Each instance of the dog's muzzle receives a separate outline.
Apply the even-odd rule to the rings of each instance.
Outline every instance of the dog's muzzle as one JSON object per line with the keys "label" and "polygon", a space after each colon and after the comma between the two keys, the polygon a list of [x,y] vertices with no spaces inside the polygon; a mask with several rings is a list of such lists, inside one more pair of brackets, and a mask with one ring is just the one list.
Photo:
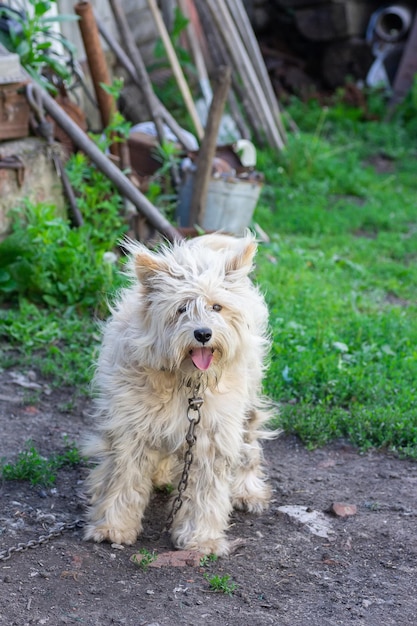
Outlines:
{"label": "dog's muzzle", "polygon": [[209,368],[213,359],[213,349],[204,345],[209,342],[212,337],[212,329],[205,327],[195,329],[194,334],[195,339],[203,346],[190,349],[190,356],[194,366],[200,370],[205,371]]}

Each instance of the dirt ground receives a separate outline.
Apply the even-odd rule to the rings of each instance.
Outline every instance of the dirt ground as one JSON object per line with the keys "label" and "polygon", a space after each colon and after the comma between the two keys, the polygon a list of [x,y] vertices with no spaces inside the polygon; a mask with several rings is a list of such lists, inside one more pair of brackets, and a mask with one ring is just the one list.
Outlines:
{"label": "dirt ground", "polygon": [[[162,530],[166,519],[167,494],[155,494],[145,524],[145,533],[134,546],[125,548],[103,544],[97,545],[83,541],[81,529],[68,531],[47,543],[0,562],[0,624],[7,626],[79,624],[91,626],[129,625],[133,626],[182,625],[260,626],[275,625],[308,626],[347,624],[374,626],[417,624],[417,463],[375,451],[361,455],[343,441],[316,451],[307,451],[295,437],[284,436],[265,444],[265,453],[274,494],[270,510],[260,517],[237,512],[231,517],[230,538],[246,540],[230,557],[205,564],[174,566],[169,538]],[[76,443],[90,427],[89,400],[75,399],[72,389],[51,390],[33,374],[7,370],[0,374],[0,457],[13,460],[29,438],[45,457],[63,450],[63,434]],[[24,482],[2,482],[0,489],[0,551],[45,534],[63,522],[71,522],[83,516],[83,482],[85,466],[61,471],[53,488],[32,487]],[[159,567],[139,568],[130,558],[142,548],[166,557],[169,563]],[[238,588],[230,595],[212,590],[207,578],[229,576]],[[343,517],[328,512],[332,504],[341,502],[351,506],[341,512],[357,513]],[[304,514],[306,522],[297,521],[293,511]],[[285,507],[299,507],[288,512]]]}

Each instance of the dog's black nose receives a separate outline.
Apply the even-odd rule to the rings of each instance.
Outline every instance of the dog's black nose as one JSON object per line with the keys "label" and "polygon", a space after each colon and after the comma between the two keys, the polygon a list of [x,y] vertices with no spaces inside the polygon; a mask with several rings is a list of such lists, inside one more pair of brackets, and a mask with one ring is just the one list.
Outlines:
{"label": "dog's black nose", "polygon": [[203,344],[204,344],[210,340],[212,336],[212,332],[210,328],[203,327],[203,328],[196,329],[194,332],[194,336],[197,341]]}

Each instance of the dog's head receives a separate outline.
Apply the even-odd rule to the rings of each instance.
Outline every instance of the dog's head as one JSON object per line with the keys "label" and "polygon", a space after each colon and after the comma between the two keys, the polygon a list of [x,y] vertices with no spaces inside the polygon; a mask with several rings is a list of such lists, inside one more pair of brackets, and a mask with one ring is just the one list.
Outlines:
{"label": "dog's head", "polygon": [[267,314],[263,299],[248,277],[256,250],[256,245],[251,235],[239,239],[217,234],[202,236],[190,241],[176,243],[171,246],[165,246],[155,254],[139,244],[129,244],[132,255],[132,268],[139,283],[140,313],[143,317],[149,347],[146,365],[153,368],[180,372],[187,377],[195,374],[219,377],[224,369],[231,366],[236,359],[242,359],[246,353],[251,351],[254,341],[259,343],[265,335]]}

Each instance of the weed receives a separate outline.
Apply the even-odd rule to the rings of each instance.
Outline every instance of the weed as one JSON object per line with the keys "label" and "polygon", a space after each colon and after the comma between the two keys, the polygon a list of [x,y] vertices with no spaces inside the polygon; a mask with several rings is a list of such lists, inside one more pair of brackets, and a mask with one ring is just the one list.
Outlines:
{"label": "weed", "polygon": [[172,171],[178,171],[180,161],[178,148],[174,143],[166,141],[156,147],[154,151],[154,158],[162,164],[149,180],[147,195],[148,199],[153,203],[158,205],[158,209],[169,219],[173,220],[175,216],[175,208],[178,197],[172,182]]}
{"label": "weed", "polygon": [[157,556],[155,551],[151,552],[145,548],[140,549],[138,554],[133,555],[132,559],[133,563],[137,565],[144,571],[148,570],[150,564],[156,560]]}
{"label": "weed", "polygon": [[99,236],[95,240],[93,229],[87,225],[78,229],[72,229],[67,221],[55,216],[55,207],[41,204],[35,205],[27,202],[24,208],[12,213],[12,234],[0,244],[0,300],[14,302],[22,296],[38,304],[46,304],[52,307],[69,306],[85,309],[96,307],[100,300],[100,296],[109,292],[117,277],[113,265],[103,259],[105,250]]}
{"label": "weed", "polygon": [[65,466],[74,466],[79,464],[82,460],[79,452],[75,445],[66,441],[66,448],[63,453],[57,454],[49,458],[42,457],[30,441],[26,443],[27,449],[19,453],[15,463],[2,463],[1,467],[3,478],[7,480],[24,480],[28,481],[33,485],[41,485],[48,486],[53,484],[56,480],[56,471]]}
{"label": "weed", "polygon": [[238,585],[232,581],[229,573],[223,576],[215,575],[211,576],[205,572],[204,577],[209,584],[212,591],[219,592],[223,593],[227,595],[232,596]]}
{"label": "weed", "polygon": [[211,555],[204,555],[200,560],[200,566],[203,567],[204,567],[212,563],[217,561],[218,559],[217,555],[213,554],[209,554]]}

